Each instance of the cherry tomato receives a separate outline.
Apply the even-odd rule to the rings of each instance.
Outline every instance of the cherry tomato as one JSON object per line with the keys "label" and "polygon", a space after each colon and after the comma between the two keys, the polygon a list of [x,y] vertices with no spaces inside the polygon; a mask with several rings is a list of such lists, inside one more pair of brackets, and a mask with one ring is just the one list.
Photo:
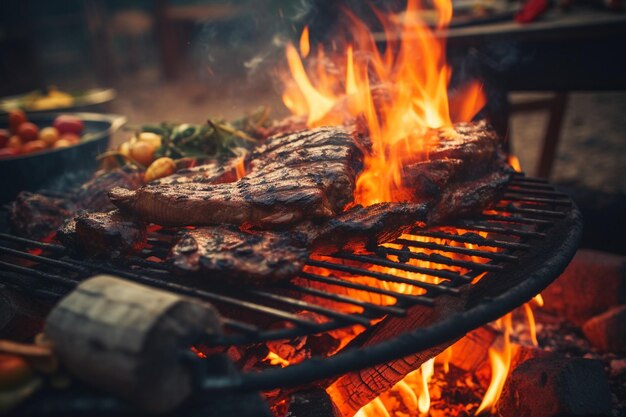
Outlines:
{"label": "cherry tomato", "polygon": [[73,133],[80,136],[84,129],[84,125],[82,121],[76,117],[68,115],[61,115],[54,120],[53,125],[58,131],[61,135],[65,133]]}
{"label": "cherry tomato", "polygon": [[78,144],[80,141],[80,136],[76,134],[72,133],[63,133],[65,134],[61,134],[60,139],[64,139],[68,141],[73,145]]}
{"label": "cherry tomato", "polygon": [[16,135],[12,135],[9,139],[6,146],[7,148],[11,148],[19,152],[22,146],[22,141],[20,137]]}
{"label": "cherry tomato", "polygon": [[25,114],[22,110],[18,109],[14,109],[9,112],[8,120],[11,133],[17,133],[19,126],[23,123],[28,122]]}
{"label": "cherry tomato", "polygon": [[57,148],[61,148],[68,147],[73,145],[73,143],[66,139],[61,138],[54,143],[52,147],[55,149]]}
{"label": "cherry tomato", "polygon": [[53,127],[45,127],[40,131],[39,135],[39,139],[43,140],[48,146],[52,146],[60,137],[59,133],[57,129]]}
{"label": "cherry tomato", "polygon": [[10,135],[9,131],[4,129],[0,129],[0,148],[4,148],[6,145],[10,136]]}
{"label": "cherry tomato", "polygon": [[8,148],[4,148],[0,149],[0,159],[11,157],[19,155],[19,153],[16,149],[10,148],[6,147]]}
{"label": "cherry tomato", "polygon": [[40,140],[36,140],[25,143],[22,147],[20,152],[24,153],[24,154],[36,152],[44,150],[48,147],[46,143],[44,141]]}
{"label": "cherry tomato", "polygon": [[18,386],[28,380],[32,376],[33,372],[31,368],[25,360],[16,355],[0,354],[0,390],[7,389]]}
{"label": "cherry tomato", "polygon": [[130,155],[132,159],[145,166],[149,166],[152,162],[155,150],[154,146],[147,142],[136,142],[130,145]]}
{"label": "cherry tomato", "polygon": [[18,134],[24,142],[36,140],[39,134],[39,128],[35,124],[28,122],[21,124],[18,129]]}

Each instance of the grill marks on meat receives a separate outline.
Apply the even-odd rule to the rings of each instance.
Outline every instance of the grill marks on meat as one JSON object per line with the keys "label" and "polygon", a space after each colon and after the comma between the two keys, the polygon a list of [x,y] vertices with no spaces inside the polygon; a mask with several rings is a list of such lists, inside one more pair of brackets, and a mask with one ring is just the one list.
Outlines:
{"label": "grill marks on meat", "polygon": [[358,252],[373,251],[377,245],[394,240],[418,224],[423,224],[427,219],[428,208],[426,204],[404,203],[379,203],[367,207],[355,206],[334,218],[327,220],[320,224],[309,221],[298,226],[293,230],[307,237],[307,246],[317,253],[322,254],[331,254],[339,251]]}
{"label": "grill marks on meat", "polygon": [[116,258],[128,255],[133,253],[146,244],[146,229],[145,224],[116,210],[108,212],[81,212],[68,220],[57,232],[57,238],[67,247],[80,254],[95,257]]}
{"label": "grill marks on meat", "polygon": [[214,226],[202,227],[186,232],[171,251],[170,260],[179,272],[189,273],[211,279],[225,279],[234,284],[250,283],[261,285],[292,278],[300,272],[311,252],[319,254],[330,254],[340,251],[363,252],[373,250],[376,245],[393,240],[416,225],[418,220],[426,220],[427,206],[410,203],[380,203],[369,207],[355,206],[334,218],[318,223],[310,221],[301,224],[288,232],[268,231],[243,231],[234,227]]}
{"label": "grill marks on meat", "polygon": [[40,239],[49,235],[57,229],[63,222],[67,218],[73,214],[75,210],[75,204],[66,198],[48,196],[24,191],[19,193],[15,201],[9,205],[9,216],[13,232],[21,236],[28,237],[32,239]]}
{"label": "grill marks on meat", "polygon": [[294,223],[303,219],[330,217],[339,213],[353,198],[356,173],[361,166],[362,156],[352,135],[342,129],[326,127],[272,138],[252,152],[248,160],[248,175],[235,182],[212,184],[194,181],[177,184],[151,183],[134,192],[118,188],[113,189],[110,193],[111,201],[120,208],[148,221],[166,225],[207,225],[227,223],[232,224],[250,223],[258,226],[272,228]]}
{"label": "grill marks on meat", "polygon": [[191,230],[185,233],[171,251],[170,260],[178,272],[200,275],[218,284],[225,281],[238,284],[247,283],[261,285],[292,277],[300,272],[308,257],[308,251],[294,234],[275,232],[245,232],[233,226],[209,226]]}

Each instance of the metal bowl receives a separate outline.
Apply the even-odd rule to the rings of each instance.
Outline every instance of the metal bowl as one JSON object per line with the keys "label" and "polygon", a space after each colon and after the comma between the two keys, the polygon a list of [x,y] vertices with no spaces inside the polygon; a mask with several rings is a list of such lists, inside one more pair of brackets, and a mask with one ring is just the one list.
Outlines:
{"label": "metal bowl", "polygon": [[37,91],[29,93],[0,98],[0,113],[8,113],[11,109],[19,108],[26,112],[31,113],[67,112],[88,111],[86,112],[104,111],[106,105],[115,99],[117,93],[115,89],[111,88],[96,88],[82,91],[71,91],[65,92],[73,96],[74,102],[68,106],[58,106],[53,108],[43,109],[37,109],[28,106],[28,99],[30,95],[38,93]]}
{"label": "metal bowl", "polygon": [[[85,128],[80,143],[66,148],[51,149],[39,152],[8,158],[0,159],[0,205],[13,200],[20,191],[35,191],[52,183],[59,177],[69,172],[76,172],[93,173],[98,165],[97,156],[108,149],[111,137],[126,121],[124,116],[90,113],[54,113],[45,113],[27,114],[28,120],[41,128],[52,125],[55,118],[61,114],[69,114],[79,118],[83,121]],[[8,124],[7,116],[3,114],[0,118],[0,128],[6,128]]]}

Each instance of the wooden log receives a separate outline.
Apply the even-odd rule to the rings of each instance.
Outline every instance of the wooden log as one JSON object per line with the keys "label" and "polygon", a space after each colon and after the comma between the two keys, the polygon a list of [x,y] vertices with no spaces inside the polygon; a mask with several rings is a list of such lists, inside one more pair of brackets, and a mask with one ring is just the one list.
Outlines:
{"label": "wooden log", "polygon": [[[497,341],[498,337],[502,337],[502,332],[489,325],[485,325],[469,333],[452,346],[452,352],[450,363],[458,368],[467,372],[479,372],[490,366],[489,353],[489,348]],[[512,370],[524,362],[531,359],[546,357],[552,354],[537,347],[522,345],[511,340],[511,360],[510,369]]]}
{"label": "wooden log", "polygon": [[[329,385],[327,391],[338,409],[341,416],[351,417],[362,407],[374,399],[381,393],[391,388],[407,374],[420,367],[424,362],[442,352],[454,341],[437,346],[406,357],[379,365],[343,375]],[[434,308],[417,305],[409,309],[406,317],[389,317],[355,339],[349,346],[366,346],[376,344],[405,332],[434,323],[462,310],[467,298],[463,297],[440,296]]]}
{"label": "wooden log", "polygon": [[489,347],[495,342],[497,338],[501,336],[501,332],[490,326],[483,326],[469,333],[452,346],[452,354],[450,360],[451,364],[465,371],[469,371],[473,372],[478,370],[490,362],[488,357]]}
{"label": "wooden log", "polygon": [[597,349],[614,353],[626,353],[626,304],[612,309],[587,321],[583,326],[583,331],[586,337]]}
{"label": "wooden log", "polygon": [[592,250],[580,249],[562,275],[546,289],[542,293],[545,302],[544,311],[555,312],[563,315],[574,324],[583,325],[585,321],[613,307],[626,302],[626,257]]}
{"label": "wooden log", "polygon": [[512,372],[506,383],[501,397],[497,404],[497,413],[502,417],[530,416],[535,417],[578,416],[607,415],[611,408],[611,396],[607,379],[601,361],[579,358],[539,358],[529,360],[518,367]]}
{"label": "wooden log", "polygon": [[96,387],[119,396],[143,411],[152,412],[165,412],[173,409],[190,395],[192,388],[192,374],[182,361],[183,353],[197,337],[204,333],[220,332],[220,322],[217,312],[208,304],[192,299],[140,285],[109,276],[102,275],[84,281],[52,310],[45,323],[45,332],[52,342],[63,365],[76,377]]}

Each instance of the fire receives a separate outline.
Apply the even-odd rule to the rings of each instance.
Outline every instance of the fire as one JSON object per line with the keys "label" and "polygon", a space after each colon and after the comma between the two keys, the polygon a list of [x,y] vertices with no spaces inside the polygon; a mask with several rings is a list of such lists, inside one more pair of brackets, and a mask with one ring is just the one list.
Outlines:
{"label": "fire", "polygon": [[[383,201],[402,201],[402,166],[408,162],[428,159],[428,149],[437,141],[431,129],[452,128],[454,122],[470,121],[485,104],[480,82],[473,82],[458,91],[454,98],[448,97],[448,88],[451,72],[445,57],[446,44],[444,38],[438,36],[419,18],[419,1],[409,0],[402,18],[376,12],[385,30],[387,41],[382,52],[365,24],[350,12],[345,12],[349,21],[351,42],[344,42],[344,52],[328,56],[323,46],[319,46],[315,62],[306,68],[301,59],[310,56],[309,31],[305,27],[300,39],[300,55],[293,45],[287,45],[286,54],[290,74],[285,79],[284,104],[296,115],[306,116],[308,126],[353,124],[358,118],[364,118],[372,144],[372,152],[365,156],[364,169],[357,180],[356,203],[368,205]],[[446,27],[452,17],[452,6],[450,0],[438,0],[434,2],[438,13],[438,28]]]}
{"label": "fire", "polygon": [[495,405],[500,396],[508,375],[511,361],[511,350],[510,337],[512,326],[512,317],[510,312],[496,322],[503,331],[503,337],[494,344],[498,346],[491,346],[489,350],[489,357],[491,365],[491,382],[483,399],[476,413],[479,414],[485,410],[490,409],[495,412]]}

